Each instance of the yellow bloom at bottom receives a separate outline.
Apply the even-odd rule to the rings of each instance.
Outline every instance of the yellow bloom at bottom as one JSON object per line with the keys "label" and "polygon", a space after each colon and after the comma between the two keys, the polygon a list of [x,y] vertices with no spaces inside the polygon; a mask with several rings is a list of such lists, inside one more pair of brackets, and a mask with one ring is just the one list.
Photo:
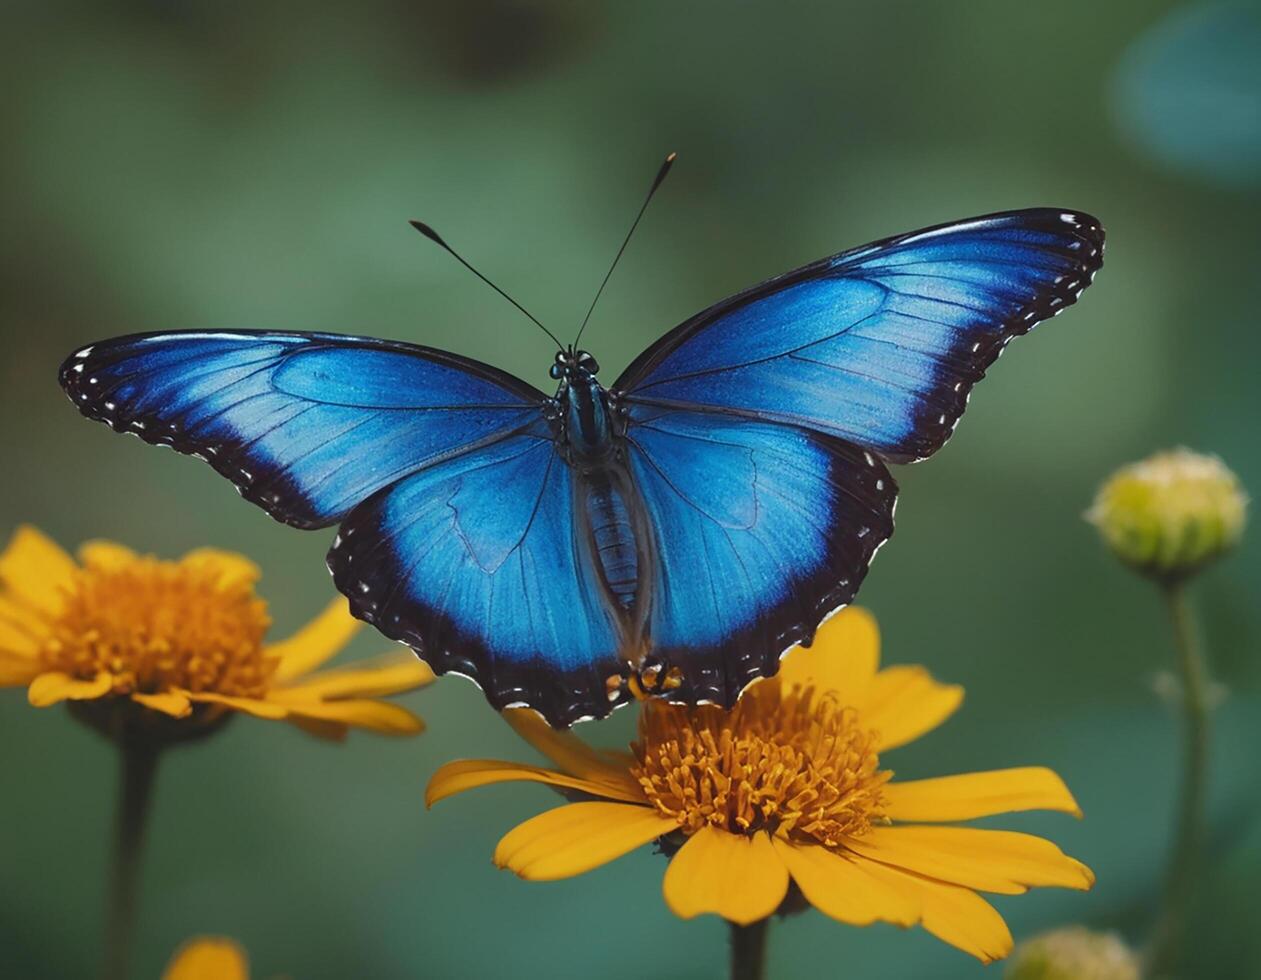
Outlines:
{"label": "yellow bloom at bottom", "polygon": [[186,943],[175,953],[162,975],[162,980],[249,980],[248,959],[244,950],[231,939],[216,937],[199,937]]}
{"label": "yellow bloom at bottom", "polygon": [[487,760],[458,761],[442,767],[428,784],[427,803],[482,785],[510,781],[545,782],[581,800],[544,812],[507,833],[494,852],[495,863],[531,880],[561,879],[590,870],[656,839],[674,853],[663,880],[664,900],[682,918],[711,912],[743,925],[776,913],[793,887],[821,912],[844,923],[916,925],[986,962],[1008,955],[1013,940],[1002,918],[977,892],[1017,894],[1037,885],[1087,889],[1094,883],[1091,871],[1046,840],[1027,834],[947,824],[1009,812],[1042,809],[1081,814],[1059,776],[1045,768],[1020,768],[899,782],[882,765],[882,753],[914,740],[950,717],[962,700],[961,688],[939,684],[920,666],[880,667],[877,625],[866,611],[850,608],[821,627],[811,648],[796,648],[785,657],[778,675],[752,686],[732,711],[648,701],[642,704],[638,738],[627,753],[597,752],[569,733],[555,733],[530,711],[509,712],[513,727],[555,763],[556,769]]}
{"label": "yellow bloom at bottom", "polygon": [[263,642],[270,623],[265,602],[254,593],[258,567],[241,555],[209,549],[193,551],[177,561],[163,561],[106,541],[89,542],[80,548],[78,562],[33,527],[21,527],[0,555],[0,686],[26,686],[30,703],[41,708],[68,700],[98,727],[111,728],[119,708],[162,728],[163,737],[180,738],[208,728],[234,712],[293,723],[313,734],[338,739],[354,726],[391,734],[413,734],[422,730],[422,721],[405,708],[378,699],[429,684],[434,676],[414,655],[403,651],[338,669],[314,672],[341,649],[360,627],[341,597],[295,635],[274,645]]}

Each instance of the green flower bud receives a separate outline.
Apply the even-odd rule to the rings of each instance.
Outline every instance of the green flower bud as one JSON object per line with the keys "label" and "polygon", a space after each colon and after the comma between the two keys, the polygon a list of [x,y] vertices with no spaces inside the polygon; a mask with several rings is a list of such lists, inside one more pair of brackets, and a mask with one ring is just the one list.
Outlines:
{"label": "green flower bud", "polygon": [[1118,936],[1112,933],[1097,933],[1081,926],[1071,926],[1044,934],[1021,944],[1016,950],[1005,970],[1005,980],[1140,980],[1139,959]]}
{"label": "green flower bud", "polygon": [[1160,453],[1120,469],[1104,483],[1085,518],[1095,526],[1111,551],[1120,559],[1145,574],[1168,582],[1192,573],[1236,545],[1244,528],[1247,499],[1234,473],[1217,458],[1180,449]]}

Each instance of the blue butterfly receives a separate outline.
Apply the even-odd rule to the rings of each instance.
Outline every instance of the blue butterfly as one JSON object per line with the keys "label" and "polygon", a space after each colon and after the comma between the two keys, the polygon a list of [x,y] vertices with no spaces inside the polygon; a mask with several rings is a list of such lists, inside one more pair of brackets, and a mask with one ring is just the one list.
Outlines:
{"label": "blue butterfly", "polygon": [[1102,265],[1103,231],[1095,217],[1068,210],[1034,209],[995,214],[902,235],[826,258],[718,303],[662,336],[605,389],[590,353],[562,346],[550,371],[560,385],[553,396],[493,367],[442,350],[337,334],[233,331],[140,334],[90,345],[69,356],[59,372],[61,385],[84,416],[205,460],[273,518],[306,530],[341,524],[328,555],[329,569],[355,615],[410,646],[436,671],[473,678],[496,708],[529,705],[558,727],[605,714],[637,692],[731,706],[750,681],[776,673],[781,654],[854,597],[877,550],[891,534],[897,487],[886,465],[925,459],[947,442],[974,385],[1010,340],[1072,304]]}

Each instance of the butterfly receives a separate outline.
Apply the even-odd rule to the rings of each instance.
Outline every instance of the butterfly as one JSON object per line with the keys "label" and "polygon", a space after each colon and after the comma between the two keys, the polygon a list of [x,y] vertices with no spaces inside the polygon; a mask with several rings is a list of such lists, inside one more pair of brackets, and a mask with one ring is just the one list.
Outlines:
{"label": "butterfly", "polygon": [[993,214],[905,234],[825,258],[735,295],[690,318],[651,345],[607,388],[591,353],[561,344],[549,371],[559,386],[551,395],[497,368],[451,353],[401,342],[325,333],[208,331],[137,334],[92,344],[72,354],[60,368],[60,384],[81,413],[110,427],[203,459],[272,517],[304,530],[338,525],[327,565],[355,615],[415,650],[434,670],[475,680],[495,708],[529,706],[558,728],[605,714],[638,695],[731,707],[751,681],[776,673],[780,656],[856,595],[874,554],[892,533],[897,487],[887,465],[922,460],[944,446],[964,410],[971,389],[1010,340],[1074,303],[1102,264],[1104,232],[1095,217],[1066,209],[1032,209]]}

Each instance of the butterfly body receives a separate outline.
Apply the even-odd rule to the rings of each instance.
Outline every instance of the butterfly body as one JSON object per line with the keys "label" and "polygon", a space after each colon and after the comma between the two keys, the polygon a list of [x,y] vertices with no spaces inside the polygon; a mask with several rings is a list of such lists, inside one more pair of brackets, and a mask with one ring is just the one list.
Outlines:
{"label": "butterfly body", "polygon": [[341,525],[328,554],[328,567],[354,614],[412,648],[437,671],[472,677],[496,708],[528,704],[557,726],[603,715],[638,693],[731,706],[750,682],[776,672],[780,656],[855,595],[878,548],[892,534],[897,487],[887,465],[926,458],[947,442],[974,386],[1010,340],[1074,303],[1102,263],[1103,230],[1089,214],[1059,209],[1032,209],[984,216],[903,235],[831,256],[715,304],[656,341],[606,389],[591,354],[564,348],[550,370],[559,387],[551,396],[496,368],[429,347],[337,334],[231,331],[141,334],[104,341],[71,354],[59,381],[81,413],[148,441],[201,457],[274,518],[304,529]]}
{"label": "butterfly body", "polygon": [[561,380],[551,411],[559,454],[569,468],[575,502],[575,542],[590,567],[597,568],[606,603],[614,610],[622,653],[629,670],[605,678],[610,689],[617,689],[626,678],[637,674],[647,666],[642,653],[649,648],[647,611],[651,602],[651,573],[655,553],[651,526],[628,465],[625,418],[616,408],[616,394],[605,389],[597,379],[598,362],[586,351],[559,351],[550,373]]}

